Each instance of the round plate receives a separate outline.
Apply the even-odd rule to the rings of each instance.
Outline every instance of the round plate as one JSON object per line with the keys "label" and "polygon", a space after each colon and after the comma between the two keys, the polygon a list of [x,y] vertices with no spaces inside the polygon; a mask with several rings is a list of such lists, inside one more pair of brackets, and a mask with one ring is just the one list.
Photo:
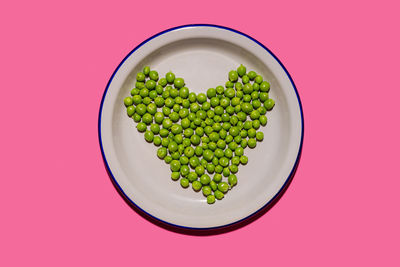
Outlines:
{"label": "round plate", "polygon": [[[303,135],[303,120],[301,104],[294,84],[286,70],[276,57],[264,46],[253,38],[232,29],[213,25],[187,25],[164,31],[148,39],[132,50],[116,69],[107,86],[101,102],[99,117],[99,140],[104,161],[111,177],[126,199],[141,210],[160,221],[174,226],[201,229],[218,228],[236,223],[254,214],[270,203],[286,185],[295,169],[301,150]],[[249,159],[248,165],[239,166],[238,183],[224,198],[212,205],[207,205],[205,197],[189,188],[183,189],[179,183],[171,180],[169,166],[157,158],[157,147],[145,141],[143,135],[136,130],[136,123],[127,116],[123,100],[134,87],[136,75],[146,65],[158,71],[161,77],[169,71],[173,71],[177,77],[183,77],[189,90],[197,93],[204,92],[209,88],[224,85],[229,71],[236,68],[241,64],[245,65],[248,71],[253,70],[260,74],[271,84],[270,97],[277,101],[274,109],[267,113],[268,124],[260,129],[264,132],[265,140],[259,143],[255,149],[244,149]]]}

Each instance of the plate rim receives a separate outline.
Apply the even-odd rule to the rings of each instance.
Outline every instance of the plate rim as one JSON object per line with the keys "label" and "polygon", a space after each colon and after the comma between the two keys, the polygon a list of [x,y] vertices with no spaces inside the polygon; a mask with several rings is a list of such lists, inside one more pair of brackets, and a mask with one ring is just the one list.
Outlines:
{"label": "plate rim", "polygon": [[[142,212],[159,222],[163,223],[176,228],[191,230],[214,230],[229,227],[241,223],[258,214],[270,205],[275,202],[285,190],[293,177],[298,165],[302,151],[304,135],[304,118],[302,105],[298,91],[292,78],[282,62],[263,44],[254,38],[242,32],[228,27],[214,24],[186,24],[166,29],[153,35],[142,42],[134,48],[126,55],[113,72],[107,84],[102,96],[99,109],[98,120],[98,138],[103,161],[105,165],[108,174],[111,179],[113,184],[126,201]],[[217,28],[230,31],[243,36],[249,39],[259,45],[275,59],[284,71],[289,79],[295,92],[299,107],[301,120],[301,134],[300,143],[296,159],[290,172],[284,183],[275,195],[259,209],[245,217],[230,223],[218,226],[206,227],[193,227],[176,224],[163,220],[148,212],[143,209],[138,205],[126,194],[117,181],[112,172],[108,164],[104,151],[101,134],[101,120],[104,101],[111,83],[114,77],[124,63],[135,51],[148,42],[157,37],[174,30],[185,28],[189,28],[192,27],[204,27]]]}

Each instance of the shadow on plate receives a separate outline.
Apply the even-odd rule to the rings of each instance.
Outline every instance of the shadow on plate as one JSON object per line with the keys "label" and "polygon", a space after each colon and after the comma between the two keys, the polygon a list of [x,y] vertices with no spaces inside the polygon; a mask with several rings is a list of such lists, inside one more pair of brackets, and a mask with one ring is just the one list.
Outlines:
{"label": "shadow on plate", "polygon": [[173,232],[181,234],[199,236],[205,236],[216,235],[225,233],[233,231],[243,227],[255,221],[261,217],[277,204],[290,185],[296,172],[302,153],[300,152],[296,165],[293,170],[292,174],[278,194],[273,198],[271,202],[262,208],[254,214],[240,221],[227,226],[205,229],[197,229],[180,227],[165,223],[153,217],[140,209],[127,198],[116,183],[108,171],[107,167],[105,166],[111,182],[119,194],[130,207],[137,213],[145,219],[154,224],[160,227]]}

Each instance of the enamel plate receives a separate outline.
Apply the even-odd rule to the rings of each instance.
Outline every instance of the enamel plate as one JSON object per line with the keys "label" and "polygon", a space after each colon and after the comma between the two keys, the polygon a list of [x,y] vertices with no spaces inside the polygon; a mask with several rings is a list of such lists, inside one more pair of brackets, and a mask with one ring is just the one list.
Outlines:
{"label": "enamel plate", "polygon": [[[126,198],[132,204],[156,219],[168,224],[179,227],[201,229],[216,228],[233,224],[255,214],[270,203],[285,187],[293,174],[300,155],[303,137],[303,118],[301,104],[294,84],[286,70],[277,58],[264,46],[249,36],[228,28],[212,25],[188,25],[167,30],[148,39],[132,50],[116,69],[107,86],[101,103],[99,117],[99,140],[104,161],[112,180]],[[264,133],[264,141],[258,143],[255,149],[245,148],[245,154],[249,159],[248,165],[239,165],[238,185],[228,192],[224,199],[209,206],[201,192],[197,193],[190,188],[184,189],[178,183],[170,179],[171,172],[168,165],[157,157],[157,147],[146,142],[143,135],[136,130],[136,123],[127,116],[123,100],[134,87],[136,75],[145,65],[158,71],[160,77],[165,77],[165,73],[172,71],[179,77],[183,77],[190,92],[205,93],[208,88],[224,85],[228,78],[228,71],[237,68],[241,63],[249,70],[254,70],[271,84],[270,95],[276,102],[274,109],[267,113],[268,125],[260,128]]]}

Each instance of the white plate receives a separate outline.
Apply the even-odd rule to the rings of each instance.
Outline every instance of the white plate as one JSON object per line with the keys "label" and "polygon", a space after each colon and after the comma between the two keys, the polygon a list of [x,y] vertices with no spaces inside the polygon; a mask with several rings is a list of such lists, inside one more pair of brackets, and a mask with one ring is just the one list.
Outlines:
{"label": "white plate", "polygon": [[[167,30],[151,37],[133,50],[120,64],[109,81],[101,103],[99,118],[99,138],[103,157],[111,177],[124,195],[133,204],[148,214],[161,221],[174,226],[201,229],[215,228],[236,223],[252,215],[270,203],[285,186],[293,172],[301,150],[303,135],[303,119],[300,101],[293,82],[284,67],[268,49],[247,35],[228,28],[211,25],[188,25]],[[229,71],[238,67],[240,63],[262,75],[271,85],[270,96],[277,101],[274,109],[267,113],[268,123],[266,127],[261,127],[265,137],[263,142],[257,144],[255,149],[244,149],[250,161],[246,166],[239,166],[238,185],[229,192],[222,201],[217,201],[212,205],[208,205],[201,193],[194,192],[191,187],[183,190],[179,183],[171,180],[169,166],[156,157],[157,147],[144,141],[143,135],[136,130],[136,123],[126,115],[126,109],[123,104],[123,100],[134,86],[136,74],[146,65],[158,71],[160,76],[171,70],[179,77],[183,77],[189,90],[197,93],[204,92],[209,88],[224,85]]]}

